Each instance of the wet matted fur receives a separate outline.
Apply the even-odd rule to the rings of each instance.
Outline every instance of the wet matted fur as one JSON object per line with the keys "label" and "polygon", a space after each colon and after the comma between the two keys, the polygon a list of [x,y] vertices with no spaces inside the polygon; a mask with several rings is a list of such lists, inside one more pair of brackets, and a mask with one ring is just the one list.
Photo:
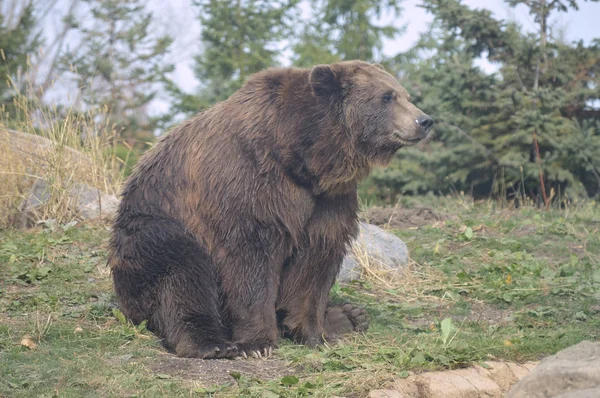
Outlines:
{"label": "wet matted fur", "polygon": [[161,337],[166,347],[185,357],[217,358],[268,355],[275,346],[280,333],[312,346],[345,331],[366,329],[366,312],[351,305],[336,307],[328,306],[328,295],[338,273],[349,242],[357,232],[357,185],[374,166],[386,165],[401,147],[415,144],[425,136],[433,122],[411,103],[406,90],[379,65],[353,61],[304,69],[288,68],[269,69],[252,76],[245,85],[228,99],[186,121],[160,139],[141,159],[125,185],[110,244],[109,263],[120,308],[134,324],[146,320],[148,328]]}

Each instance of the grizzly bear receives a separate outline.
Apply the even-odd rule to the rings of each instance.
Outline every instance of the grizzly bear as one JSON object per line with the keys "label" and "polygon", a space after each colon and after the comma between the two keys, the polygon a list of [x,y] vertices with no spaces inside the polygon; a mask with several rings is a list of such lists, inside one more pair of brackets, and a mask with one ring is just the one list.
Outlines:
{"label": "grizzly bear", "polygon": [[352,61],[305,68],[273,68],[254,74],[232,97],[193,117],[164,136],[142,157],[126,183],[112,231],[108,261],[111,268],[118,303],[125,316],[137,324],[147,319],[147,328],[161,338],[165,347],[183,357],[224,358],[269,356],[281,334],[311,347],[351,330],[365,330],[369,320],[364,310],[351,304],[334,306],[328,298],[346,252],[346,246],[358,231],[358,209],[357,184],[376,166],[386,166],[400,148],[418,143],[429,131],[434,121],[411,103],[408,93],[381,65]]}

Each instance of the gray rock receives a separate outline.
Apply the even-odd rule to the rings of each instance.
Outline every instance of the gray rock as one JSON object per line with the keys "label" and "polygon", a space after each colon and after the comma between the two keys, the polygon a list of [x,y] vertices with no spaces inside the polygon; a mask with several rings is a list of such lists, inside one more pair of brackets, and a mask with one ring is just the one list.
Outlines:
{"label": "gray rock", "polygon": [[345,257],[342,264],[340,271],[337,278],[337,281],[347,283],[359,279],[361,275],[361,267],[356,258],[350,247],[348,253]]}
{"label": "gray rock", "polygon": [[535,398],[539,397],[574,398],[600,397],[600,343],[585,341],[559,352],[555,355],[544,359],[528,376],[524,378],[508,392],[508,398]]}
{"label": "gray rock", "polygon": [[[9,146],[11,153],[28,162],[36,162],[38,167],[40,162],[42,163],[47,156],[48,152],[53,150],[56,143],[51,140],[39,135],[20,132],[8,129],[0,129],[0,139],[4,139]],[[62,148],[63,162],[75,162],[83,164],[92,162],[91,158],[83,153],[66,146]]]}
{"label": "gray rock", "polygon": [[[108,195],[97,189],[81,183],[76,183],[67,189],[66,195],[69,197],[69,211],[78,218],[84,220],[89,220],[109,218],[115,214],[118,208],[119,202],[117,198],[113,195]],[[39,210],[51,200],[51,193],[49,185],[45,180],[36,180],[20,207],[21,211],[16,220],[17,225],[23,227],[29,227],[35,224],[40,218]]]}
{"label": "gray rock", "polygon": [[370,264],[379,269],[388,270],[400,270],[408,264],[409,253],[406,244],[396,236],[376,226],[362,222],[361,221],[359,234],[348,249],[348,254],[344,259],[338,279],[341,282],[349,282],[360,277],[362,270],[360,265],[366,255],[369,259]]}
{"label": "gray rock", "polygon": [[119,201],[116,196],[106,194],[95,188],[82,184],[76,184],[70,191],[73,196],[77,198],[77,207],[76,211],[81,218],[88,220],[111,217],[116,213],[119,205]]}
{"label": "gray rock", "polygon": [[596,398],[600,397],[600,387],[595,388],[582,390],[572,391],[568,393],[559,395],[555,398]]}

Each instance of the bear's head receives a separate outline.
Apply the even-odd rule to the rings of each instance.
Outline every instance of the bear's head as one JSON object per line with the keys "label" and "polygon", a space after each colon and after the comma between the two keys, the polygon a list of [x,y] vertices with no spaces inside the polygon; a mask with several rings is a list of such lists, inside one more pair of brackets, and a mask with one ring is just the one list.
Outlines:
{"label": "bear's head", "polygon": [[318,65],[313,67],[309,75],[309,81],[313,94],[321,101],[325,103],[341,104],[337,122],[343,125],[349,136],[358,155],[363,157],[372,165],[387,165],[400,148],[414,145],[427,136],[433,124],[433,120],[410,102],[410,96],[397,80],[380,65],[357,61],[349,61],[326,65]]}

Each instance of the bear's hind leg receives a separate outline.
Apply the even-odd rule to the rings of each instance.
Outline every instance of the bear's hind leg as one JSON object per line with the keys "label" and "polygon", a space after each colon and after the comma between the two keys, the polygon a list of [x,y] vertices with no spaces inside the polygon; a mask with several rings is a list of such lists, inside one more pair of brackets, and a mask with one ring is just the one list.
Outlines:
{"label": "bear's hind leg", "polygon": [[232,358],[238,355],[234,345],[230,343],[230,332],[224,321],[218,280],[215,267],[210,257],[194,238],[187,234],[179,222],[168,218],[135,216],[118,222],[113,237],[109,262],[112,268],[114,284],[120,307],[124,314],[135,323],[148,319],[148,328],[163,340],[163,344],[181,357],[216,358]]}

